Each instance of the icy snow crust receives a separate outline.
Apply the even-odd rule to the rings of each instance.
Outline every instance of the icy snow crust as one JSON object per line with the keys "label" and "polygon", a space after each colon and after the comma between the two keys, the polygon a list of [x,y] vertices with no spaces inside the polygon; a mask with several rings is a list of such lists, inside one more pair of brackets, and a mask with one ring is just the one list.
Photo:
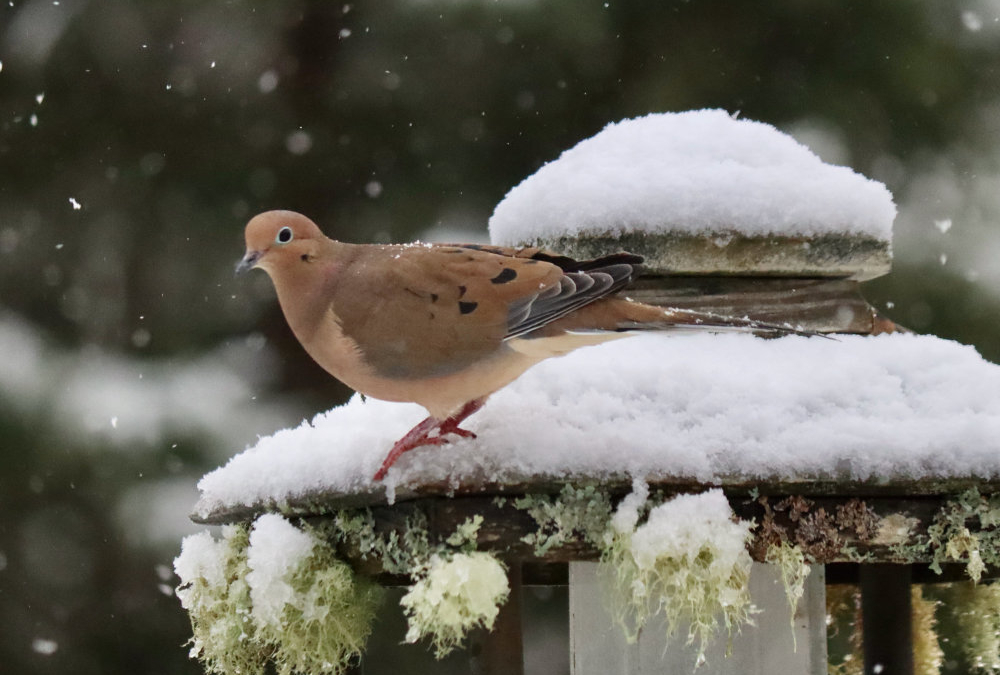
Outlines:
{"label": "icy snow crust", "polygon": [[491,239],[495,244],[512,245],[578,235],[616,235],[624,231],[689,233],[735,233],[748,236],[781,235],[810,237],[833,233],[864,235],[889,242],[896,208],[886,186],[843,167],[825,164],[807,148],[769,124],[733,118],[723,110],[701,110],[678,113],[655,114],[611,124],[592,138],[582,141],[512,189],[496,208],[490,222]]}
{"label": "icy snow crust", "polygon": [[[837,341],[793,336],[768,341],[746,335],[688,335],[677,337],[653,334],[622,339],[541,363],[496,395],[464,425],[480,438],[407,452],[389,473],[384,486],[391,498],[395,486],[438,482],[515,481],[536,477],[553,479],[655,477],[687,478],[707,482],[732,478],[802,480],[824,477],[910,479],[933,477],[1000,477],[1000,367],[983,360],[973,348],[935,337],[898,334],[875,337],[840,336]],[[426,415],[420,406],[356,398],[299,426],[265,438],[201,480],[199,514],[206,517],[212,510],[278,502],[316,493],[358,493],[384,489],[370,480],[394,441]]]}

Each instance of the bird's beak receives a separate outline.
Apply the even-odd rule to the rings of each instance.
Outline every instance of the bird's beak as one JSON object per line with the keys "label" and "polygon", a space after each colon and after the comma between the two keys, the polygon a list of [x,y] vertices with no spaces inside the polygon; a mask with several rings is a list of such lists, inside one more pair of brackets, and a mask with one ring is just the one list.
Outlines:
{"label": "bird's beak", "polygon": [[259,259],[263,253],[262,251],[248,251],[244,257],[238,262],[235,268],[235,274],[239,275],[255,267]]}

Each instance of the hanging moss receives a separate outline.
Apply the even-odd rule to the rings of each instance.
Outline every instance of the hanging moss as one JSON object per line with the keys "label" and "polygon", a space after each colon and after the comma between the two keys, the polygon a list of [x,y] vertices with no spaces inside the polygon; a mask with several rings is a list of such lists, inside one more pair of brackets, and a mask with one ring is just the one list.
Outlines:
{"label": "hanging moss", "polygon": [[[530,495],[514,500],[515,507],[528,512],[538,525],[537,530],[521,539],[534,547],[535,554],[542,557],[551,549],[575,541],[583,541],[596,547],[601,553],[602,576],[613,580],[607,596],[608,603],[629,638],[633,639],[652,614],[662,610],[672,631],[681,619],[691,621],[689,639],[698,639],[702,650],[719,627],[719,618],[729,632],[749,619],[750,607],[747,587],[750,559],[745,550],[749,537],[749,524],[729,523],[740,528],[739,545],[728,550],[742,552],[739,556],[727,558],[739,562],[724,570],[710,537],[713,533],[710,528],[703,528],[703,547],[692,553],[666,552],[655,562],[638,565],[634,552],[633,534],[646,523],[649,513],[663,503],[662,495],[650,496],[648,488],[640,480],[614,513],[609,495],[591,486],[578,488],[566,484],[558,496]],[[809,570],[805,553],[800,546],[776,537],[765,555],[767,562],[778,565],[790,606],[790,621],[794,625],[794,611],[802,595]],[[860,526],[858,517],[850,518],[855,512],[845,510],[843,515],[847,527]],[[865,509],[865,524],[872,518]],[[694,513],[694,522],[705,523]],[[732,513],[727,504],[725,508],[731,518]]]}
{"label": "hanging moss", "polygon": [[455,553],[448,559],[435,556],[423,574],[400,601],[409,623],[406,641],[411,644],[426,636],[431,640],[437,658],[441,658],[460,645],[470,630],[479,627],[491,630],[500,608],[510,594],[505,568],[490,554],[483,552]]}
{"label": "hanging moss", "polygon": [[605,576],[611,580],[610,604],[629,641],[633,643],[652,614],[662,613],[666,620],[668,637],[682,621],[688,623],[688,642],[698,641],[697,663],[703,662],[706,646],[723,626],[728,635],[749,620],[752,607],[748,590],[749,575],[752,562],[746,548],[750,535],[751,522],[733,522],[731,510],[721,491],[716,490],[696,495],[680,496],[652,509],[644,523],[638,522],[646,499],[623,502],[614,518],[614,532],[601,560]]}
{"label": "hanging moss", "polygon": [[419,511],[408,518],[403,532],[377,533],[372,515],[367,510],[361,513],[340,513],[336,519],[336,536],[357,546],[363,556],[376,556],[388,572],[410,576],[415,581],[400,602],[408,620],[407,642],[413,643],[423,638],[429,639],[438,658],[442,658],[460,645],[470,630],[477,627],[491,629],[500,607],[507,599],[509,588],[504,567],[491,553],[475,551],[478,532],[484,519],[479,514],[467,519],[443,542],[432,545],[428,531],[426,516]]}
{"label": "hanging moss", "polygon": [[793,630],[793,645],[795,645],[794,621],[796,608],[804,593],[805,582],[810,572],[804,553],[800,548],[783,540],[778,544],[769,546],[765,555],[765,562],[775,565],[779,571],[789,606],[790,615],[789,620]]}
{"label": "hanging moss", "polygon": [[181,553],[175,561],[175,569],[182,582],[175,591],[183,607],[188,611],[192,626],[190,657],[200,659],[208,672],[220,675],[258,675],[263,673],[266,661],[272,651],[271,646],[263,643],[257,638],[255,626],[252,620],[249,587],[245,580],[248,570],[246,553],[249,540],[247,529],[241,526],[225,526],[221,541],[215,541],[207,531],[185,538]]}
{"label": "hanging moss", "polygon": [[346,670],[362,653],[383,594],[380,587],[366,579],[356,576],[347,564],[335,558],[332,547],[314,536],[316,543],[312,553],[300,563],[287,580],[293,592],[291,600],[286,603],[279,625],[266,624],[257,627],[261,640],[274,646],[272,659],[279,674],[306,673],[313,675],[338,675]]}
{"label": "hanging moss", "polygon": [[[224,527],[222,542],[214,542],[208,532],[188,537],[174,566],[182,581],[177,593],[190,615],[194,634],[191,655],[200,659],[208,672],[220,675],[262,675],[270,660],[279,674],[302,673],[332,675],[341,674],[360,653],[368,636],[382,590],[370,582],[356,577],[348,565],[336,559],[330,545],[312,534],[301,533],[309,539],[310,551],[287,572],[278,568],[277,578],[261,578],[270,571],[250,569],[250,532],[242,526]],[[280,600],[267,602],[278,607],[276,613],[262,615],[262,607],[255,607],[251,585],[248,579],[282,589]]]}

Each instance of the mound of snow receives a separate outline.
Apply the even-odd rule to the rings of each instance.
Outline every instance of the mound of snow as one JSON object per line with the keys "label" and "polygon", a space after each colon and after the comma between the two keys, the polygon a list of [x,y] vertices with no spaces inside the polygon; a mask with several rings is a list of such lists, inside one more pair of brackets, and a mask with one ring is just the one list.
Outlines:
{"label": "mound of snow", "polygon": [[[497,394],[466,424],[479,438],[406,452],[387,476],[384,489],[424,483],[581,478],[676,477],[707,481],[738,477],[799,479],[832,476],[851,479],[1000,476],[1000,366],[987,362],[971,347],[929,336],[897,334],[874,337],[840,336],[837,341],[790,336],[769,341],[745,335],[689,335],[674,337],[651,334],[615,341],[543,362]],[[382,488],[370,480],[395,440],[426,415],[418,405],[355,399],[300,425],[265,438],[201,480],[199,512],[281,501],[316,492],[368,492]]]}
{"label": "mound of snow", "polygon": [[723,110],[701,110],[678,113],[655,114],[611,124],[592,138],[582,141],[511,190],[496,208],[490,222],[491,239],[495,244],[512,245],[580,235],[615,235],[625,232],[737,233],[748,236],[781,235],[810,237],[834,233],[861,235],[889,242],[896,209],[887,187],[844,167],[826,164],[807,148],[769,124],[734,118]]}

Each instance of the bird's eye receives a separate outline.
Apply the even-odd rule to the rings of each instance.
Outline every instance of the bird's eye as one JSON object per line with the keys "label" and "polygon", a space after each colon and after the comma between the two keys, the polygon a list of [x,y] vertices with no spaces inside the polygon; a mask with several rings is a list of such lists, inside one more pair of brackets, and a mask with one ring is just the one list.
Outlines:
{"label": "bird's eye", "polygon": [[287,243],[292,240],[293,234],[291,228],[286,226],[280,229],[276,237],[276,242],[282,244]]}

